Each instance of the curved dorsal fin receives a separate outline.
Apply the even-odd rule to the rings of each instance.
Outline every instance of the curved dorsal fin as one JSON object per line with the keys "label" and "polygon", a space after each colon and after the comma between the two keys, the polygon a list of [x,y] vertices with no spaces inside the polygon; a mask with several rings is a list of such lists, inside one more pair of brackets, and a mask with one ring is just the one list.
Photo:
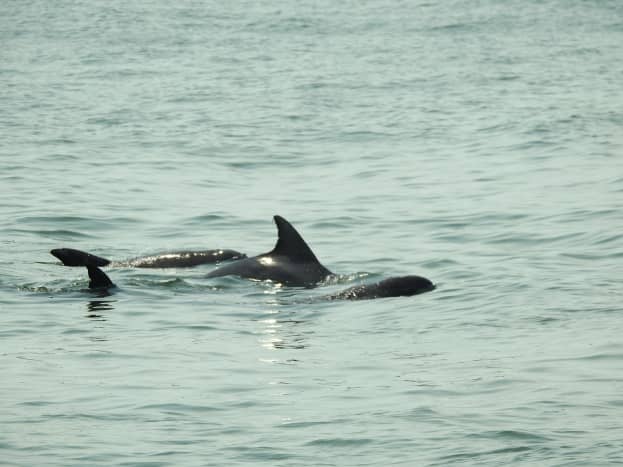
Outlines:
{"label": "curved dorsal fin", "polygon": [[279,255],[288,257],[291,260],[297,262],[319,262],[310,248],[292,225],[281,216],[275,215],[274,220],[278,230],[278,240],[273,250],[267,255]]}

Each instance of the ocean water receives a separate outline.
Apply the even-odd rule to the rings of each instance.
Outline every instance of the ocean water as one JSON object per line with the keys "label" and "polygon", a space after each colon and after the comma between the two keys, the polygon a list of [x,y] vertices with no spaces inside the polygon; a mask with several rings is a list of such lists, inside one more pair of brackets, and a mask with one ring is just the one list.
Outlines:
{"label": "ocean water", "polygon": [[[603,465],[623,463],[623,51],[623,3],[617,0],[344,1],[254,2],[33,0],[1,2],[0,24],[0,464],[10,466],[55,465],[191,466],[250,465],[292,466]],[[337,279],[312,290],[232,278],[205,279],[212,265],[188,269],[106,269],[119,287],[109,295],[90,293],[84,268],[64,268],[48,252],[55,247],[75,247],[115,260],[185,248],[233,248],[253,255],[269,251],[275,243],[274,213],[290,220]],[[436,291],[417,296],[353,302],[314,300],[352,285],[403,274],[420,274],[437,283]]]}

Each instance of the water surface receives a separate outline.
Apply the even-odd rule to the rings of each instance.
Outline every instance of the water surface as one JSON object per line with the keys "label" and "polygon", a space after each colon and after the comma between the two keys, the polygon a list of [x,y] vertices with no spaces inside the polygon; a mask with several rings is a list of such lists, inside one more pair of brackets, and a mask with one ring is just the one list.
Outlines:
{"label": "water surface", "polygon": [[[269,465],[273,466],[328,465],[605,465],[623,462],[623,371],[621,264],[623,256],[623,107],[622,78],[623,9],[618,1],[341,2],[92,2],[55,0],[6,3],[0,16],[0,347],[0,420],[0,456],[6,465]],[[318,289],[286,288],[234,278],[205,279],[211,266],[172,270],[107,269],[119,288],[109,296],[87,292],[86,270],[61,267],[47,251],[60,246],[79,248],[117,261],[165,250],[231,248],[253,255],[270,250],[275,242],[274,213],[290,219],[327,267],[342,276]],[[436,291],[415,297],[355,302],[312,300],[359,283],[402,274],[422,274],[437,283]]]}

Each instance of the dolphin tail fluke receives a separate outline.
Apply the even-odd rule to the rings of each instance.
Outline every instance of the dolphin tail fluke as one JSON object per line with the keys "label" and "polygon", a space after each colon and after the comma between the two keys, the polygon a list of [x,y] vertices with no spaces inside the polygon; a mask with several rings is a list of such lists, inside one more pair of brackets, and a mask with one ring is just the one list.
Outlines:
{"label": "dolphin tail fluke", "polygon": [[68,248],[62,248],[58,249],[53,249],[50,253],[61,261],[66,266],[79,266],[90,267],[88,266],[101,267],[111,264],[109,260],[79,250]]}
{"label": "dolphin tail fluke", "polygon": [[50,253],[61,261],[65,266],[80,267],[86,267],[90,279],[89,288],[93,289],[97,289],[114,287],[114,284],[106,274],[99,268],[110,264],[109,260],[79,250],[68,248],[52,249]]}

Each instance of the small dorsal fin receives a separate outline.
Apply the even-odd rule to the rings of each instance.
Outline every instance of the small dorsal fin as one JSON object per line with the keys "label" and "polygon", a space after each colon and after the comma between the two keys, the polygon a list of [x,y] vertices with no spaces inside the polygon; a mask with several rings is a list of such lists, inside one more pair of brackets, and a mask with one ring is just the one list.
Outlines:
{"label": "small dorsal fin", "polygon": [[90,279],[89,288],[93,289],[100,288],[109,288],[115,286],[108,276],[100,269],[96,266],[87,265],[88,274]]}
{"label": "small dorsal fin", "polygon": [[278,240],[274,248],[268,255],[279,255],[288,257],[291,260],[297,262],[318,262],[318,260],[310,248],[296,230],[289,222],[279,215],[274,215],[274,221],[278,230]]}

